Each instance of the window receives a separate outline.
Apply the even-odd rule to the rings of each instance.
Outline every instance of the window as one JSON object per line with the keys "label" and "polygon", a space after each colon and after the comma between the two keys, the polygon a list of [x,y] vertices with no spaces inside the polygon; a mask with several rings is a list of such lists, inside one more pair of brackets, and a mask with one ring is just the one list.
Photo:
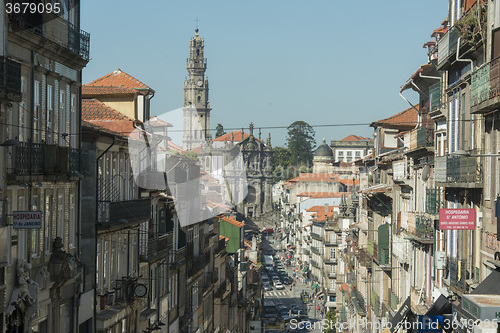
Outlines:
{"label": "window", "polygon": [[101,282],[99,275],[101,271],[102,267],[101,262],[101,245],[99,242],[97,245],[96,264],[96,288],[100,290],[101,288],[100,284]]}
{"label": "window", "polygon": [[54,119],[54,104],[53,97],[54,93],[53,86],[48,84],[47,89],[47,101],[46,122],[47,140],[48,144],[53,144],[54,124],[53,125]]}
{"label": "window", "polygon": [[103,271],[104,269],[103,276],[103,284],[104,288],[107,288],[109,284],[109,266],[108,268],[109,260],[109,242],[106,241],[104,244],[103,266]]}
{"label": "window", "polygon": [[[39,256],[40,246],[40,230],[38,229],[32,229],[31,232],[31,253],[32,257],[37,257]],[[34,195],[32,199],[32,211],[38,211],[39,209],[39,197],[38,195]]]}
{"label": "window", "polygon": [[45,251],[48,253],[52,252],[51,251],[52,227],[52,195],[46,195],[45,206],[45,211],[44,232],[44,237]]}
{"label": "window", "polygon": [[58,195],[57,208],[57,236],[62,238],[63,242],[64,242],[65,238],[65,231],[64,210],[64,196],[61,194]]}
{"label": "window", "polygon": [[347,156],[350,157],[352,156],[352,151],[347,151]]}
{"label": "window", "polygon": [[355,157],[359,159],[361,156],[361,152],[360,151],[356,151],[355,153]]}
{"label": "window", "polygon": [[76,135],[78,132],[78,122],[76,108],[77,108],[76,103],[76,94],[71,94],[70,111],[70,143],[72,148],[77,148],[77,143],[78,135]]}
{"label": "window", "polygon": [[66,132],[66,114],[65,109],[66,102],[65,104],[66,95],[65,91],[62,89],[65,87],[61,87],[59,94],[59,134],[58,132],[59,144],[60,146],[64,146],[66,145],[63,136],[62,138],[62,134]]}
{"label": "window", "polygon": [[69,242],[69,248],[73,248],[76,246],[75,242],[76,234],[75,236],[76,224],[76,213],[75,202],[75,198],[74,194],[70,194],[69,201],[69,238],[68,236]]}
{"label": "window", "polygon": [[335,259],[336,257],[336,252],[335,248],[331,248],[330,251],[330,259]]}
{"label": "window", "polygon": [[33,119],[34,117],[33,124],[33,131],[34,135],[33,142],[35,143],[39,143],[40,138],[39,133],[40,130],[39,125],[39,119],[41,115],[40,112],[41,112],[40,99],[40,81],[35,80],[34,82],[33,103],[34,101]]}

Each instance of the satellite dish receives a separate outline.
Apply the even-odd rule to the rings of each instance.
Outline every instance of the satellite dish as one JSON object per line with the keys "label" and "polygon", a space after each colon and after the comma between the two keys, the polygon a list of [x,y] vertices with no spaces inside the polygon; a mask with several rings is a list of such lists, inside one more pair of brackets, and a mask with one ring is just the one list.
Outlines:
{"label": "satellite dish", "polygon": [[422,174],[421,177],[423,181],[427,181],[429,179],[430,175],[430,169],[429,165],[425,165],[422,170]]}

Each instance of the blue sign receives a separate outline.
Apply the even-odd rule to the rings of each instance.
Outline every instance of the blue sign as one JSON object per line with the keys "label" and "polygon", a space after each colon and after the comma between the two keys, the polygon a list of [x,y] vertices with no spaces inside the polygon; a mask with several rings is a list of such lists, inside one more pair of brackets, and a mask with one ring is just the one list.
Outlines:
{"label": "blue sign", "polygon": [[419,333],[441,333],[443,330],[443,317],[439,315],[419,315],[418,318],[418,329]]}

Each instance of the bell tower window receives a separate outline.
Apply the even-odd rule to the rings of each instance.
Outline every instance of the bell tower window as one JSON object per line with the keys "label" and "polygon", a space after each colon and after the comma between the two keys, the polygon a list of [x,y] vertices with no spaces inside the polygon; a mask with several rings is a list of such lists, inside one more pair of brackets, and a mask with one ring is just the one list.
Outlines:
{"label": "bell tower window", "polygon": [[196,55],[199,56],[200,55],[200,51],[198,48],[196,51]]}

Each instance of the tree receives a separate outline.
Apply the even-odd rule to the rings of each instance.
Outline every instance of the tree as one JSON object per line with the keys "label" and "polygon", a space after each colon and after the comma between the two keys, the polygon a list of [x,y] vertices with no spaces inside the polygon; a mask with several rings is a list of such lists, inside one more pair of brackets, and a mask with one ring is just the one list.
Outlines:
{"label": "tree", "polygon": [[288,174],[288,171],[290,166],[291,152],[286,148],[278,146],[274,146],[273,149],[273,176],[277,181],[282,180],[287,180],[294,177]]}
{"label": "tree", "polygon": [[304,165],[308,166],[312,165],[313,155],[313,150],[316,144],[315,139],[315,132],[313,128],[307,123],[303,121],[296,121],[287,128],[288,132],[287,141],[287,147],[291,154],[290,160],[293,165],[298,166]]}
{"label": "tree", "polygon": [[215,137],[217,138],[226,134],[226,132],[225,132],[222,124],[220,123],[218,123],[216,127],[216,132]]}
{"label": "tree", "polygon": [[336,316],[335,311],[332,307],[327,313],[325,316],[325,322],[328,323],[327,327],[324,328],[323,333],[336,333],[336,331],[335,324],[337,320]]}

